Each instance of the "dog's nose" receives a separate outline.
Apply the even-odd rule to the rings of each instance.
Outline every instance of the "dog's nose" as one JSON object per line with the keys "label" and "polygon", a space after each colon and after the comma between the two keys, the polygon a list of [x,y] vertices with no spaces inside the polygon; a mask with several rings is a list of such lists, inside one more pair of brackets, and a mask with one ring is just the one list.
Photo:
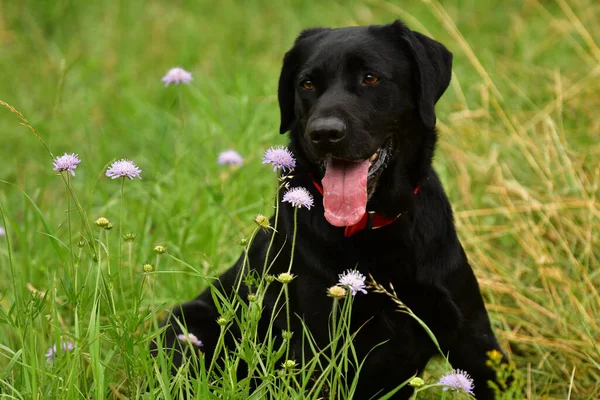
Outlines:
{"label": "dog's nose", "polygon": [[346,125],[341,119],[334,117],[325,117],[323,118],[319,118],[312,121],[309,127],[309,138],[314,144],[327,143],[336,143],[345,137],[346,133]]}

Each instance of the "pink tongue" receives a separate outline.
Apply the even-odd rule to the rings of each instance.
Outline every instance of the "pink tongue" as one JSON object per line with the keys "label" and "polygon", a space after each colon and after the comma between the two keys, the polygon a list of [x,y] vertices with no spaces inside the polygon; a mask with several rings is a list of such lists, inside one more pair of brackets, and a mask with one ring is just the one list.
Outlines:
{"label": "pink tongue", "polygon": [[358,162],[348,162],[337,160],[331,160],[327,163],[325,175],[322,181],[324,196],[323,202],[325,210],[325,217],[330,224],[341,227],[353,225],[359,222],[366,212],[367,196],[367,177],[370,164],[369,160]]}

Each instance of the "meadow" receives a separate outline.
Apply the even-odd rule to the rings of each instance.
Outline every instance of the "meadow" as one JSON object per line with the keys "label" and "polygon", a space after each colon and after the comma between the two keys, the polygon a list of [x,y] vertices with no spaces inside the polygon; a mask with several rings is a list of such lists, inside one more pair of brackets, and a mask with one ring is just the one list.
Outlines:
{"label": "meadow", "polygon": [[[494,330],[523,381],[522,393],[509,398],[600,399],[600,118],[600,3],[595,0],[484,0],[332,1],[292,0],[150,1],[0,0],[0,161],[0,397],[19,399],[176,398],[195,387],[197,398],[307,398],[280,369],[282,359],[266,369],[268,386],[250,396],[248,382],[238,382],[232,369],[188,382],[184,370],[171,379],[167,359],[152,360],[147,346],[158,335],[158,322],[172,306],[195,297],[214,277],[231,265],[245,248],[238,243],[254,235],[256,214],[272,215],[277,184],[276,173],[260,162],[267,147],[286,144],[286,136],[278,134],[277,82],[283,55],[303,27],[376,24],[402,19],[413,29],[436,38],[455,54],[452,84],[437,105],[439,140],[435,164],[451,200],[460,237],[480,283]],[[125,157],[141,168],[141,180],[110,179],[104,175],[111,162]],[[74,175],[53,171],[53,157],[76,152],[81,160]],[[191,83],[165,87],[160,78],[175,65],[193,73]],[[233,148],[245,158],[242,166],[235,168],[217,164],[219,152]],[[426,383],[435,383],[444,364],[437,361],[422,375]],[[465,396],[434,389],[419,392],[419,399]],[[72,347],[45,358],[48,348],[65,343]],[[109,231],[94,224],[102,216],[114,225]],[[167,249],[163,255],[153,251],[158,244]]]}

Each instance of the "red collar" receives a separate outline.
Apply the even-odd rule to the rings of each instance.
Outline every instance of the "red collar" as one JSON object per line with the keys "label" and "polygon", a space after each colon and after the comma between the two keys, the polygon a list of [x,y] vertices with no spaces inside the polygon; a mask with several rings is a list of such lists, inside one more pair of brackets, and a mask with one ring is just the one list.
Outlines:
{"label": "red collar", "polygon": [[[347,226],[345,227],[344,236],[347,237],[351,237],[356,233],[364,229],[376,229],[388,225],[392,223],[397,219],[399,215],[392,219],[388,219],[375,212],[365,212],[365,213],[359,222],[353,225]],[[314,185],[321,195],[323,195],[323,188],[321,184],[317,181],[313,180]],[[420,186],[416,186],[413,192],[414,196],[419,192]]]}

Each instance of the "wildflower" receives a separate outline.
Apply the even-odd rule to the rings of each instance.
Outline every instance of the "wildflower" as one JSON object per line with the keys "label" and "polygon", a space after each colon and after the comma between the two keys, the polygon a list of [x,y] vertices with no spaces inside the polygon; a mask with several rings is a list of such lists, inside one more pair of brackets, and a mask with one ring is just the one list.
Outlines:
{"label": "wildflower", "polygon": [[55,171],[68,171],[73,176],[75,176],[74,170],[81,161],[78,157],[78,155],[74,153],[69,154],[65,152],[64,156],[59,156],[55,158],[53,162]]}
{"label": "wildflower", "polygon": [[135,239],[137,235],[133,233],[129,233],[122,235],[123,240],[128,243],[133,242]]}
{"label": "wildflower", "polygon": [[187,342],[198,347],[199,347],[203,346],[203,342],[197,338],[194,334],[190,333],[184,334],[182,333],[177,336],[177,339],[182,342]]}
{"label": "wildflower", "polygon": [[458,369],[454,369],[449,373],[441,377],[438,384],[445,386],[443,390],[461,390],[470,394],[473,395],[474,384],[473,380],[468,373],[462,370]]}
{"label": "wildflower", "polygon": [[350,290],[352,295],[355,296],[357,292],[361,292],[367,294],[365,282],[366,277],[359,272],[351,270],[347,270],[347,271],[339,275],[339,279],[338,284],[340,286],[346,287]]}
{"label": "wildflower", "polygon": [[133,161],[124,159],[122,159],[117,161],[113,162],[106,172],[106,176],[112,179],[116,179],[122,177],[126,177],[130,179],[138,178],[142,179],[140,175],[142,171],[139,167],[137,167]]}
{"label": "wildflower", "polygon": [[285,272],[280,274],[279,274],[276,279],[283,284],[287,284],[291,282],[295,277],[294,275],[290,273]]}
{"label": "wildflower", "polygon": [[488,352],[487,351],[488,358],[492,361],[496,362],[500,362],[503,358],[503,354],[499,351],[495,349],[492,350]]}
{"label": "wildflower", "polygon": [[244,238],[241,238],[238,242],[238,244],[242,246],[246,246],[248,243],[248,239]]}
{"label": "wildflower", "polygon": [[6,235],[6,232],[4,227],[0,226],[0,237],[2,237]]}
{"label": "wildflower", "polygon": [[346,291],[343,287],[335,285],[335,286],[330,287],[327,291],[328,296],[335,298],[343,298],[345,297],[347,292]]}
{"label": "wildflower", "polygon": [[160,254],[164,254],[167,251],[165,247],[160,245],[158,245],[153,248],[154,252],[160,255]]}
{"label": "wildflower", "polygon": [[[49,348],[46,354],[45,355],[47,363],[51,362],[57,353],[57,347],[55,343],[53,346]],[[63,352],[70,351],[74,349],[74,344],[70,341],[61,341],[61,349]]]}
{"label": "wildflower", "polygon": [[221,326],[225,326],[228,322],[228,321],[225,317],[221,316],[217,319],[217,324]]}
{"label": "wildflower", "polygon": [[424,385],[425,383],[423,379],[419,377],[414,377],[409,381],[409,385],[413,387],[420,387]]}
{"label": "wildflower", "polygon": [[276,278],[272,275],[266,275],[264,278],[267,283],[271,283],[275,281]]}
{"label": "wildflower", "polygon": [[293,360],[286,360],[282,365],[284,369],[291,369],[295,367],[296,367],[297,363]]}
{"label": "wildflower", "polygon": [[247,298],[249,302],[253,302],[257,301],[257,296],[254,294],[248,294]]}
{"label": "wildflower", "polygon": [[256,224],[260,227],[264,229],[266,229],[270,228],[270,223],[268,218],[261,214],[258,214],[255,218],[254,220]]}
{"label": "wildflower", "polygon": [[161,80],[161,81],[165,83],[165,88],[171,84],[178,84],[182,83],[187,84],[192,81],[192,74],[180,67],[176,67],[170,69]]}
{"label": "wildflower", "polygon": [[314,204],[312,195],[303,187],[296,187],[289,190],[284,194],[282,202],[287,202],[291,204],[295,207],[300,208],[304,207],[310,210],[310,209]]}
{"label": "wildflower", "polygon": [[291,152],[287,148],[282,146],[272,147],[267,150],[261,162],[264,164],[271,163],[274,167],[273,171],[275,171],[279,168],[285,171],[294,169],[296,165],[296,161]]}
{"label": "wildflower", "polygon": [[145,264],[143,267],[143,271],[146,273],[150,273],[153,272],[154,268],[151,264]]}
{"label": "wildflower", "polygon": [[220,165],[241,166],[243,163],[243,159],[241,155],[234,150],[230,149],[222,152],[218,155],[217,163]]}
{"label": "wildflower", "polygon": [[110,221],[107,218],[103,217],[99,217],[95,222],[95,223],[98,227],[105,228],[110,225],[111,225]]}
{"label": "wildflower", "polygon": [[104,228],[107,230],[111,230],[114,226],[110,221]]}
{"label": "wildflower", "polygon": [[293,332],[285,330],[283,330],[282,333],[282,337],[283,339],[288,341],[291,340],[292,336],[293,336]]}

